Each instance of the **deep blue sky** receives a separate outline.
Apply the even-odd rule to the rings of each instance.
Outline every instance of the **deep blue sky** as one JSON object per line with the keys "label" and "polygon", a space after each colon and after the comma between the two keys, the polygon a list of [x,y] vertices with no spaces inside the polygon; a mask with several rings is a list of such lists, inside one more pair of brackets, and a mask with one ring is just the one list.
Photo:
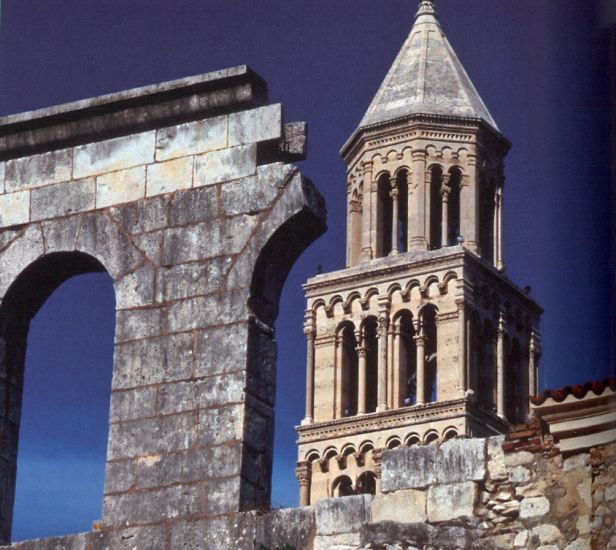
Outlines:
{"label": "deep blue sky", "polygon": [[[3,0],[0,27],[0,114],[18,112],[240,64],[248,64],[269,82],[271,102],[283,102],[287,120],[309,121],[310,157],[300,166],[327,198],[330,230],[297,262],[284,289],[278,323],[279,359],[274,505],[296,504],[294,426],[303,414],[305,344],[302,329],[304,301],[300,285],[322,265],[325,271],[344,267],[344,166],[337,152],[359,122],[412,25],[415,0],[224,0],[148,0]],[[608,375],[611,283],[608,266],[610,244],[609,129],[609,84],[607,35],[595,15],[599,2],[538,0],[441,0],[436,4],[446,33],[503,133],[514,144],[506,163],[505,257],[508,275],[520,286],[531,285],[535,297],[546,310],[542,325],[544,355],[540,378],[541,387],[555,387]],[[27,365],[14,538],[87,530],[100,513],[113,327],[113,292],[109,280],[99,275],[69,281],[52,296],[33,324]]]}

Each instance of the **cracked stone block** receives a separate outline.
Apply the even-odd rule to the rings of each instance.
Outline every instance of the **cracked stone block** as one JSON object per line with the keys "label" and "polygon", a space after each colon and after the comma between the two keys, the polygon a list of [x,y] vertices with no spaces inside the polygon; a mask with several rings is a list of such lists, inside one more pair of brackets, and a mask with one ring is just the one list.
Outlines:
{"label": "cracked stone block", "polygon": [[372,495],[359,495],[346,497],[320,500],[315,506],[315,515],[318,535],[328,535],[358,532],[361,528],[363,524],[370,521],[370,510]]}

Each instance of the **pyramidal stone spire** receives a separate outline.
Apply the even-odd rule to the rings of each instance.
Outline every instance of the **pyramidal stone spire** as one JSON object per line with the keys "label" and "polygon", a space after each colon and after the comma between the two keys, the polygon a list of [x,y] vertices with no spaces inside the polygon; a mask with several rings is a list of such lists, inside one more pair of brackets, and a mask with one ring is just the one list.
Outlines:
{"label": "pyramidal stone spire", "polygon": [[437,17],[434,2],[429,0],[424,0],[420,2],[414,26],[360,124],[360,128],[413,115],[439,115],[480,119],[498,131],[497,126],[443,32]]}

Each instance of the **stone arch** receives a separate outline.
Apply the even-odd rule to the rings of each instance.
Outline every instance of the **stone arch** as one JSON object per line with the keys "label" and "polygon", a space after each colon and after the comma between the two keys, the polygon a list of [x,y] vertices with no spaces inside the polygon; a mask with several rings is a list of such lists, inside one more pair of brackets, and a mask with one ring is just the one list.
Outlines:
{"label": "stone arch", "polygon": [[393,449],[397,447],[401,446],[401,441],[400,437],[396,436],[392,436],[387,440],[386,445],[387,449]]}
{"label": "stone arch", "polygon": [[[361,332],[361,345],[365,354],[365,380],[363,397],[365,405],[365,410],[361,411],[361,402],[359,412],[375,412],[377,405],[378,357],[378,319],[372,315],[367,317],[363,320],[360,328]],[[362,396],[362,384],[361,382],[359,386],[360,400]]]}
{"label": "stone arch", "polygon": [[331,489],[331,497],[341,497],[350,496],[354,494],[353,484],[351,479],[348,475],[343,475],[336,478],[332,484]]}
{"label": "stone arch", "polygon": [[413,316],[410,310],[402,309],[396,313],[392,320],[393,324],[394,365],[398,366],[393,375],[393,394],[392,399],[394,408],[416,404],[417,390],[417,354],[415,340],[415,329],[413,323]]}
{"label": "stone arch", "polygon": [[371,471],[366,471],[359,475],[357,479],[356,486],[356,494],[369,494],[373,495],[376,494],[376,486],[377,486],[375,473]]}
{"label": "stone arch", "polygon": [[425,367],[425,387],[424,389],[426,402],[436,401],[438,397],[437,385],[438,381],[438,309],[433,303],[428,303],[421,307],[418,313],[419,323],[422,335],[424,339]]}
{"label": "stone arch", "polygon": [[344,321],[338,325],[336,332],[336,340],[338,348],[337,356],[340,360],[339,369],[340,386],[337,390],[338,395],[336,400],[339,408],[338,415],[341,417],[353,416],[357,414],[358,410],[358,347],[355,325],[350,321]]}
{"label": "stone arch", "polygon": [[377,191],[376,195],[377,205],[377,224],[376,231],[377,235],[376,252],[376,257],[383,257],[387,256],[391,253],[393,245],[392,238],[393,204],[391,192],[392,190],[392,180],[389,172],[383,172],[376,178],[377,186]]}
{"label": "stone arch", "polygon": [[0,538],[5,541],[10,540],[15,490],[17,456],[27,339],[30,323],[49,296],[63,283],[74,276],[89,273],[108,272],[102,263],[90,254],[74,252],[56,252],[40,256],[21,271],[5,292],[0,307],[0,384],[8,406],[4,408],[0,417],[0,430],[6,435],[2,439],[0,453],[4,458],[0,466],[0,473],[5,489],[3,495],[0,528]]}

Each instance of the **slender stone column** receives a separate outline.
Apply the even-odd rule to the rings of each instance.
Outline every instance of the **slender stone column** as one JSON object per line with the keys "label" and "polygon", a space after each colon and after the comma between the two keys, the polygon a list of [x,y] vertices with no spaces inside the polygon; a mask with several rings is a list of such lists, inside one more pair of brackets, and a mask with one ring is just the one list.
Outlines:
{"label": "slender stone column", "polygon": [[457,300],[456,302],[458,309],[458,328],[459,348],[458,352],[459,356],[458,371],[458,375],[459,393],[463,396],[465,395],[468,388],[467,369],[467,334],[466,305],[464,300]]}
{"label": "slender stone column", "polygon": [[314,413],[314,379],[315,357],[314,341],[315,339],[314,312],[310,311],[306,313],[306,321],[304,327],[304,333],[307,339],[307,357],[306,380],[306,406],[305,417],[302,422],[302,425],[313,423]]}
{"label": "slender stone column", "polygon": [[310,491],[312,468],[312,463],[305,461],[301,462],[298,462],[295,472],[300,486],[300,506],[310,506]]}
{"label": "slender stone column", "polygon": [[499,231],[498,222],[499,218],[498,213],[499,204],[497,192],[495,188],[493,201],[494,199],[493,224],[493,244],[493,265],[497,268],[498,256],[498,235]]}
{"label": "slender stone column", "polygon": [[448,238],[449,220],[448,199],[450,188],[448,185],[450,177],[449,173],[442,176],[442,186],[440,192],[442,199],[442,209],[441,232],[441,247],[446,247],[449,245]]}
{"label": "slender stone column", "polygon": [[388,339],[387,378],[387,404],[390,409],[395,407],[394,396],[394,384],[395,372],[399,371],[399,366],[395,356],[395,327],[390,326],[388,332]]}
{"label": "slender stone column", "polygon": [[538,343],[538,338],[537,333],[533,330],[531,335],[529,349],[529,391],[530,395],[538,395],[538,363],[540,355],[540,351]]}
{"label": "slender stone column", "polygon": [[387,358],[388,354],[387,343],[387,335],[389,322],[388,315],[388,311],[382,309],[379,313],[378,348],[378,376],[377,399],[377,412],[379,412],[387,410]]}
{"label": "slender stone column", "polygon": [[391,255],[396,255],[399,253],[398,246],[398,222],[399,218],[398,203],[398,191],[396,187],[396,181],[392,178],[392,189],[390,195],[392,199],[392,244]]}
{"label": "slender stone column", "polygon": [[463,176],[460,189],[460,229],[461,235],[464,239],[464,246],[473,252],[479,254],[480,194],[479,184],[476,164],[477,160],[475,156],[469,154],[466,167],[467,175]]}
{"label": "slender stone column", "polygon": [[497,332],[497,413],[501,418],[505,418],[505,373],[504,344],[504,337],[506,333],[506,325],[503,315],[501,314],[499,321]]}
{"label": "slender stone column", "polygon": [[335,387],[334,418],[342,418],[344,415],[343,390],[342,385],[343,375],[342,371],[343,353],[343,338],[341,333],[338,333],[335,338]]}
{"label": "slender stone column", "polygon": [[374,243],[371,242],[372,214],[373,206],[372,208],[373,196],[372,189],[373,185],[372,176],[372,162],[363,162],[363,183],[362,206],[362,222],[361,250],[360,261],[366,261],[372,259],[373,255],[373,249]]}
{"label": "slender stone column", "polygon": [[381,486],[382,464],[382,457],[383,453],[388,450],[385,448],[378,448],[372,450],[372,455],[374,467],[374,472],[376,480],[376,494],[381,494]]}
{"label": "slender stone column", "polygon": [[366,359],[367,351],[363,343],[357,348],[358,358],[358,397],[357,401],[358,405],[358,414],[366,414],[366,380],[367,368]]}
{"label": "slender stone column", "polygon": [[412,159],[413,167],[409,184],[408,217],[408,228],[407,232],[408,240],[407,250],[427,250],[426,223],[425,194],[426,194],[426,152],[421,150],[414,150],[412,153]]}
{"label": "slender stone column", "polygon": [[423,334],[423,329],[421,328],[421,333],[414,337],[416,345],[416,349],[417,387],[416,404],[420,405],[425,403],[425,338]]}
{"label": "slender stone column", "polygon": [[497,247],[496,266],[498,270],[502,271],[504,270],[503,249],[503,201],[502,187],[498,187],[496,196],[497,200],[497,223],[498,227],[497,238]]}

